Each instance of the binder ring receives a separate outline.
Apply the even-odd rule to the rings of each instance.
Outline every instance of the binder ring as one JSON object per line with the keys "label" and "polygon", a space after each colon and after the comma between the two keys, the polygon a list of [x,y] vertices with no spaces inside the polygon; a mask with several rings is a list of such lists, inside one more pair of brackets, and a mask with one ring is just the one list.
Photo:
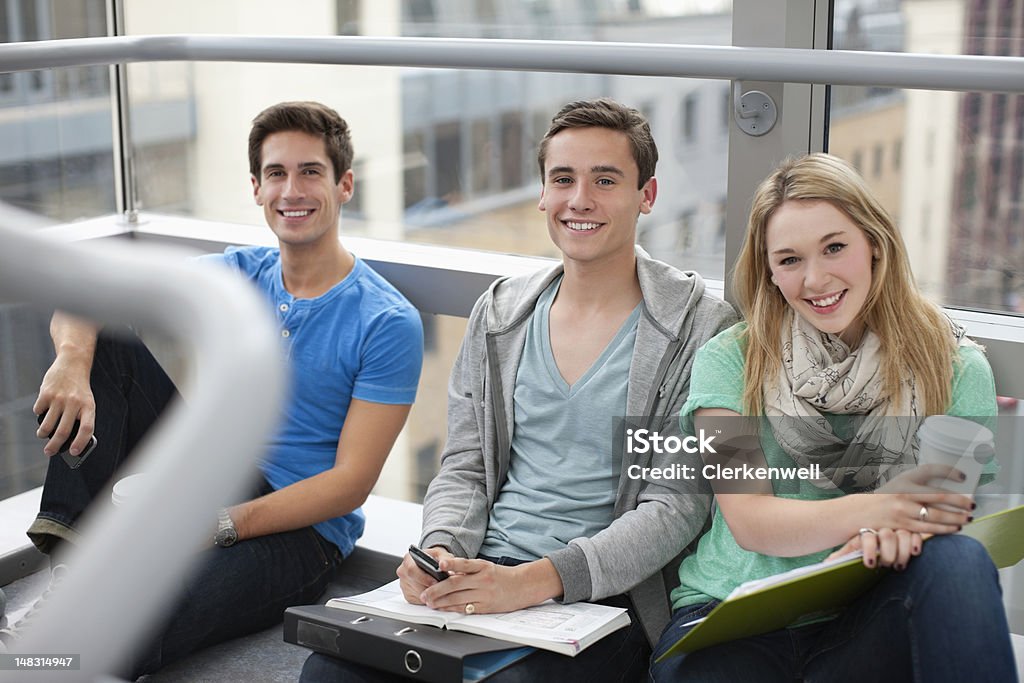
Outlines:
{"label": "binder ring", "polygon": [[414,674],[418,673],[422,666],[422,659],[418,652],[414,650],[408,650],[404,656],[404,663],[406,670],[410,673]]}

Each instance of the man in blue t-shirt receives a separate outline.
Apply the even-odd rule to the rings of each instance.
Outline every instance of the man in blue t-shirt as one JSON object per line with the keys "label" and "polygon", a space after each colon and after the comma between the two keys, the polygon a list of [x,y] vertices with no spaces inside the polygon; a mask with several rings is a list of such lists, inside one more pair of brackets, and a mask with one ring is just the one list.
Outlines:
{"label": "man in blue t-shirt", "polygon": [[[372,488],[414,401],[422,360],[422,326],[417,312],[396,289],[344,247],[338,238],[340,209],[353,196],[352,145],[347,124],[334,110],[316,103],[294,102],[275,105],[257,115],[248,140],[253,194],[280,246],[230,248],[222,255],[202,257],[234,268],[260,288],[276,311],[292,381],[280,426],[270,443],[252,497],[221,511],[210,527],[216,531],[197,571],[185,582],[183,598],[153,641],[129,665],[131,676],[147,673],[200,648],[276,624],[287,606],[316,601],[336,565],[350,553],[364,526],[360,506]],[[110,479],[178,391],[143,344],[100,332],[93,323],[56,312],[50,326],[57,357],[43,379],[34,412],[43,416],[38,432],[48,456],[56,454],[78,420],[80,427],[69,452],[79,457],[95,433],[99,445],[74,469],[60,458],[50,458],[39,515],[27,533],[41,550],[50,553],[64,541],[77,541],[76,522],[91,500],[109,490]]]}

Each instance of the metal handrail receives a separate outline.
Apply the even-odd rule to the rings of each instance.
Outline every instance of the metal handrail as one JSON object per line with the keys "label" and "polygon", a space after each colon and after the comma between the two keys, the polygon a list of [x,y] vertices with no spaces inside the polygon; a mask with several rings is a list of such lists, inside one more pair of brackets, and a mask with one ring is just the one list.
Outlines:
{"label": "metal handrail", "polygon": [[[252,285],[224,269],[187,262],[166,250],[126,244],[72,245],[0,226],[0,292],[17,300],[56,307],[100,321],[139,323],[181,341],[195,362],[189,401],[174,403],[132,460],[131,470],[147,472],[143,488],[121,507],[98,500],[81,527],[85,541],[70,559],[72,570],[16,649],[22,653],[80,655],[81,670],[61,673],[61,680],[94,680],[114,672],[176,595],[172,588],[187,572],[204,538],[208,546],[216,509],[243,493],[278,415],[285,381],[276,323]],[[0,680],[11,680],[16,672],[0,672]]]}
{"label": "metal handrail", "polygon": [[0,44],[0,72],[20,71],[99,64],[163,61],[222,61],[329,64],[549,71],[847,85],[866,85],[935,90],[1024,92],[1024,57],[975,56],[780,48],[561,41],[343,36],[331,37],[234,36],[216,35],[153,35],[55,40]]}

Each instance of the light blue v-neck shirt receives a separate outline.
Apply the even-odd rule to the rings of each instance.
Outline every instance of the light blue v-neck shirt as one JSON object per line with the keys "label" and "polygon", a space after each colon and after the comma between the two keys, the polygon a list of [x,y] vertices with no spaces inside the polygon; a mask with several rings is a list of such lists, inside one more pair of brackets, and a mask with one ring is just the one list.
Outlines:
{"label": "light blue v-neck shirt", "polygon": [[563,547],[573,538],[593,536],[612,522],[621,458],[613,436],[614,419],[625,416],[628,378],[641,306],[637,306],[593,365],[570,387],[557,369],[550,343],[549,312],[561,282],[560,277],[541,295],[531,319],[514,389],[514,428],[508,477],[491,512],[487,533],[480,554],[534,560]]}

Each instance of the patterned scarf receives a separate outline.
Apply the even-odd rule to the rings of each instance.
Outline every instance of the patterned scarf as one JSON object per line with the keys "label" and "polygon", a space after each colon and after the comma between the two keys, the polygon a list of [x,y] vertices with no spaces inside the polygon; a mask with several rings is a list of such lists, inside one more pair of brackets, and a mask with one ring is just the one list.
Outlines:
{"label": "patterned scarf", "polygon": [[[902,466],[916,463],[916,432],[921,419],[916,384],[912,373],[908,372],[899,401],[893,401],[885,390],[881,364],[880,340],[872,331],[866,330],[859,346],[852,351],[837,335],[822,332],[790,310],[782,331],[782,367],[774,381],[766,381],[764,389],[765,411],[777,442],[799,466],[820,465],[821,478],[811,481],[820,488],[841,490],[847,493],[873,490],[903,470]],[[823,414],[854,416],[840,422],[847,426],[852,438],[840,438]],[[959,344],[966,339],[963,328],[950,320],[951,330]]]}

